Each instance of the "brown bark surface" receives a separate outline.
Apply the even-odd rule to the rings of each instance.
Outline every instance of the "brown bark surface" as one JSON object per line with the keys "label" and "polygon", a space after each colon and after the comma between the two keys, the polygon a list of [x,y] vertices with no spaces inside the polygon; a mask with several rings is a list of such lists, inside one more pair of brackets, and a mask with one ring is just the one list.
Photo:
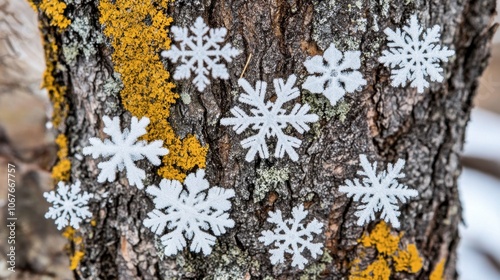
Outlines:
{"label": "brown bark surface", "polygon": [[[73,179],[79,178],[88,191],[98,194],[108,191],[109,196],[91,204],[96,225],[85,224],[80,231],[84,238],[85,256],[74,274],[78,279],[265,279],[300,279],[347,279],[351,262],[358,257],[359,238],[375,226],[375,221],[363,227],[357,226],[354,211],[357,204],[337,190],[344,180],[354,178],[359,167],[359,153],[367,154],[370,160],[379,162],[379,168],[400,158],[406,159],[404,184],[419,191],[419,196],[401,208],[401,228],[394,232],[404,232],[403,242],[416,244],[423,261],[423,268],[417,274],[393,273],[391,279],[427,279],[438,262],[445,258],[445,279],[457,279],[455,267],[461,209],[457,189],[457,179],[460,173],[460,152],[478,78],[487,63],[489,42],[494,30],[489,24],[495,9],[495,1],[418,1],[401,2],[393,1],[270,1],[213,1],[177,1],[168,8],[175,25],[187,26],[201,15],[211,27],[227,27],[227,40],[244,52],[229,66],[230,80],[216,80],[202,93],[198,93],[189,81],[176,81],[176,92],[190,94],[190,104],[179,101],[171,108],[170,122],[181,137],[191,133],[210,147],[207,159],[207,177],[212,185],[236,190],[231,216],[237,225],[218,239],[212,254],[207,257],[186,251],[176,257],[161,259],[155,246],[154,234],[141,223],[153,206],[145,192],[129,186],[123,174],[116,183],[97,184],[97,162],[88,156],[81,160],[76,157],[92,136],[103,136],[101,117],[105,115],[122,115],[127,121],[130,115],[124,112],[118,95],[105,95],[104,83],[114,75],[109,44],[103,43],[96,54],[87,59],[80,57],[70,67],[61,55],[58,62],[67,67],[65,77],[59,77],[67,87],[68,116],[60,130],[68,136]],[[268,82],[268,98],[272,98],[272,79],[297,74],[299,86],[305,79],[306,72],[303,63],[308,56],[320,54],[333,42],[341,51],[358,50],[362,52],[362,72],[368,84],[360,92],[345,95],[343,103],[348,109],[343,120],[339,115],[340,109],[331,107],[325,98],[302,91],[301,101],[310,103],[322,119],[303,135],[299,161],[293,162],[286,158],[257,159],[250,163],[244,161],[246,151],[238,144],[244,137],[219,124],[220,118],[229,116],[229,109],[236,105],[241,90],[236,83],[250,55],[250,61],[244,76],[253,85],[258,79]],[[443,65],[445,78],[444,83],[434,83],[422,94],[411,88],[390,87],[389,70],[377,61],[386,45],[385,27],[402,27],[415,12],[424,26],[441,25],[441,42],[455,50],[456,55]],[[290,268],[290,261],[272,267],[267,247],[258,241],[261,231],[270,227],[266,220],[268,211],[279,209],[288,216],[292,207],[302,203],[309,211],[308,222],[314,217],[325,224],[325,231],[317,240],[324,243],[332,261],[322,263],[321,272],[314,274]],[[97,1],[72,1],[67,10],[69,19],[90,15],[91,34],[102,33],[98,22]],[[275,185],[258,202],[257,185],[263,179],[261,173],[272,168],[287,171],[288,179]],[[69,29],[55,36],[61,41],[82,39]],[[160,179],[150,168],[147,182],[157,184]],[[367,255],[360,266],[366,267],[376,257]],[[322,262],[319,258],[308,263],[311,267]],[[173,74],[174,65],[166,63],[167,69]]]}

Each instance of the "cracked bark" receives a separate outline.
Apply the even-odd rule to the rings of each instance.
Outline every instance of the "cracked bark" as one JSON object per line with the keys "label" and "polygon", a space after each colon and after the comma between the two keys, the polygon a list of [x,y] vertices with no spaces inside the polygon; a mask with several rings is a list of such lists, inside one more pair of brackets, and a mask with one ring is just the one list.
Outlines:
{"label": "cracked bark", "polygon": [[[61,130],[68,136],[72,166],[72,179],[80,178],[85,189],[97,193],[109,191],[110,197],[92,204],[96,226],[84,225],[80,231],[84,237],[85,256],[74,276],[83,279],[260,279],[268,276],[277,279],[297,279],[302,275],[308,279],[343,279],[349,276],[349,264],[357,257],[356,248],[363,233],[371,230],[376,223],[361,227],[355,225],[354,206],[350,199],[338,192],[338,187],[345,179],[354,177],[357,170],[359,153],[366,153],[370,159],[385,164],[403,158],[407,160],[404,183],[419,191],[419,197],[402,207],[400,231],[404,232],[403,242],[415,242],[425,264],[417,274],[393,273],[391,279],[427,279],[439,260],[446,259],[445,279],[454,279],[458,277],[455,266],[461,211],[457,188],[457,179],[460,173],[460,155],[478,78],[487,63],[490,39],[496,28],[490,25],[496,1],[455,0],[437,1],[411,1],[406,4],[387,1],[324,1],[276,0],[269,1],[217,0],[187,1],[178,0],[168,8],[175,25],[187,26],[201,15],[211,27],[225,26],[228,30],[227,40],[244,52],[229,66],[230,79],[226,81],[214,80],[204,93],[199,94],[189,81],[178,81],[176,91],[190,95],[191,101],[188,105],[178,101],[171,109],[170,122],[181,138],[191,132],[210,147],[207,159],[207,177],[212,185],[236,190],[231,216],[237,225],[217,240],[213,253],[207,257],[185,251],[176,257],[160,259],[155,248],[154,235],[141,224],[153,204],[144,192],[128,185],[122,173],[116,183],[97,184],[97,162],[88,157],[80,161],[75,157],[88,142],[89,137],[102,134],[101,117],[105,114],[120,115],[127,121],[131,116],[122,109],[118,95],[104,95],[103,85],[113,75],[110,44],[101,44],[97,55],[88,59],[78,57],[75,66],[70,67],[62,55],[59,62],[67,67],[66,77],[60,77],[67,87],[67,100],[71,109]],[[244,162],[246,151],[238,144],[244,137],[219,124],[220,118],[228,116],[240,92],[237,82],[248,57],[253,55],[244,76],[253,85],[257,79],[271,83],[273,78],[285,78],[294,73],[298,76],[298,85],[304,81],[306,73],[302,63],[309,56],[322,53],[332,41],[341,51],[362,50],[362,72],[368,84],[362,91],[345,95],[344,100],[350,108],[343,122],[337,116],[321,119],[318,125],[303,136],[297,163],[287,159],[257,159],[251,163]],[[442,27],[442,44],[448,45],[457,52],[449,63],[444,64],[445,79],[443,83],[432,83],[423,95],[410,88],[392,88],[389,83],[389,70],[376,61],[386,45],[383,29],[401,27],[413,13],[417,13],[422,24],[427,27],[437,24]],[[278,209],[286,214],[298,203],[304,203],[311,214],[325,224],[326,231],[319,239],[333,259],[314,275],[289,268],[289,262],[274,266],[270,264],[268,250],[257,239],[262,229],[270,227],[266,222],[268,211]],[[272,167],[289,170],[289,179],[279,184],[260,201],[254,202],[255,183],[258,178],[257,170]],[[90,14],[92,32],[99,33],[97,2],[88,0],[70,3],[66,12],[70,19]],[[149,166],[141,165],[149,171],[147,181],[157,184],[160,180]],[[60,42],[73,31],[54,33]],[[370,264],[374,259],[367,256],[362,265]],[[311,259],[309,265],[314,266],[322,261]],[[174,66],[166,62],[167,69],[173,73]],[[272,98],[270,85],[267,97]],[[328,104],[321,110],[331,110]],[[312,99],[322,98],[313,94]]]}

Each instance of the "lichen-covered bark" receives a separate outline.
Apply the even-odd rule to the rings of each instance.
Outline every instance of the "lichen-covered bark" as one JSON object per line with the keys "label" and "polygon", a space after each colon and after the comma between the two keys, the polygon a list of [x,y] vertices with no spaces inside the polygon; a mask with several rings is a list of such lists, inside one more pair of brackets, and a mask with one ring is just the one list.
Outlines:
{"label": "lichen-covered bark", "polygon": [[[184,97],[170,107],[168,121],[180,140],[193,134],[202,145],[209,145],[206,161],[207,177],[212,185],[236,189],[231,216],[237,225],[218,240],[211,255],[207,257],[185,251],[174,258],[161,258],[155,236],[141,224],[152,204],[145,192],[129,186],[124,176],[115,183],[97,184],[96,177],[98,173],[96,161],[88,157],[80,158],[82,148],[87,145],[89,136],[103,135],[101,118],[104,114],[119,115],[128,120],[131,115],[125,111],[120,99],[121,81],[111,57],[113,50],[110,37],[106,39],[99,23],[98,1],[69,1],[64,14],[75,23],[79,18],[78,28],[72,24],[54,35],[60,43],[71,45],[73,55],[57,56],[58,64],[65,68],[66,79],[60,79],[66,87],[65,101],[70,107],[60,129],[67,137],[72,180],[79,178],[86,190],[96,193],[97,199],[92,205],[94,216],[92,224],[83,225],[79,231],[82,236],[85,254],[74,274],[79,278],[88,279],[342,279],[352,276],[354,267],[364,270],[378,265],[390,269],[391,279],[428,279],[431,274],[437,279],[441,270],[446,279],[456,279],[456,250],[461,210],[456,185],[460,170],[459,156],[478,78],[485,66],[489,52],[489,40],[494,30],[489,25],[496,1],[363,1],[233,0],[177,1],[161,8],[173,19],[173,25],[189,25],[200,15],[212,26],[225,26],[228,30],[228,41],[244,52],[229,66],[230,80],[214,82],[201,94],[187,81],[176,82],[175,92]],[[307,56],[321,54],[333,41],[340,50],[361,50],[362,72],[368,84],[362,91],[346,95],[341,103],[332,108],[323,96],[302,92],[302,101],[309,103],[321,119],[302,139],[299,162],[293,162],[288,159],[258,159],[250,163],[244,161],[246,151],[238,144],[244,137],[219,124],[220,118],[227,117],[241,91],[237,83],[247,59],[252,56],[244,76],[253,85],[257,79],[272,83],[272,78],[284,78],[293,73],[297,75],[299,85],[304,81],[306,73],[302,63]],[[383,163],[407,159],[405,184],[419,191],[419,197],[402,207],[401,229],[391,229],[393,235],[400,236],[399,251],[416,246],[423,265],[418,272],[400,271],[392,260],[400,255],[385,258],[373,249],[365,248],[360,239],[374,229],[377,223],[362,227],[355,225],[354,206],[350,199],[338,192],[338,187],[345,179],[355,177],[360,152]],[[389,70],[376,61],[386,45],[383,29],[399,27],[415,12],[426,27],[436,24],[442,26],[442,42],[456,50],[456,55],[445,66],[445,82],[433,84],[424,94],[418,94],[415,89],[390,87]],[[270,227],[266,222],[268,211],[278,209],[288,214],[292,207],[304,203],[310,214],[325,224],[325,233],[317,240],[326,244],[323,257],[311,261],[303,272],[289,267],[289,262],[274,266],[270,265],[268,249],[257,240],[262,229]],[[160,178],[152,168],[144,185],[160,182]],[[408,258],[417,259],[415,249],[408,249]],[[174,66],[166,61],[166,69],[173,72]],[[96,48],[85,57],[85,48]],[[105,192],[109,192],[109,197],[100,197]],[[81,35],[86,29],[90,36]]]}

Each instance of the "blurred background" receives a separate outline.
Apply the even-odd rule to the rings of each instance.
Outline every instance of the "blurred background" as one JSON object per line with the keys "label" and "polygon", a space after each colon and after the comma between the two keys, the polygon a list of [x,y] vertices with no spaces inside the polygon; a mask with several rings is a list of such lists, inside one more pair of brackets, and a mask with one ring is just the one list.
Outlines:
{"label": "blurred background", "polygon": [[[5,166],[9,163],[15,163],[17,184],[24,186],[16,190],[17,204],[17,216],[22,218],[17,223],[16,250],[24,254],[18,254],[16,261],[16,273],[12,274],[8,271],[4,253],[0,254],[0,279],[73,279],[65,249],[66,241],[52,223],[46,222],[43,217],[49,206],[41,194],[53,188],[49,170],[56,158],[57,148],[54,143],[54,135],[50,130],[50,103],[46,94],[40,87],[45,65],[42,46],[37,24],[37,18],[30,6],[24,0],[0,0],[0,166]],[[476,98],[474,110],[467,130],[466,143],[463,158],[464,170],[459,182],[460,193],[463,206],[464,224],[460,226],[461,242],[459,248],[458,269],[462,280],[500,280],[500,31],[495,37],[489,66],[481,78],[479,93]],[[3,183],[0,188],[0,220],[5,221],[7,191]],[[0,252],[6,252],[6,231],[2,229],[0,233]],[[7,177],[6,168],[0,168],[0,182],[5,182]],[[500,23],[500,16],[495,20]],[[500,7],[500,0],[496,6]]]}

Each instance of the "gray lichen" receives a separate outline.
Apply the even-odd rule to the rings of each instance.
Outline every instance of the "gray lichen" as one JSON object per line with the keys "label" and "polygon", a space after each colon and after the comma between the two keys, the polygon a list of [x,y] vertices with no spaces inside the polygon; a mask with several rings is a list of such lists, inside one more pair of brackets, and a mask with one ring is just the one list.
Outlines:
{"label": "gray lichen", "polygon": [[305,269],[299,279],[301,280],[318,279],[322,279],[325,277],[321,277],[321,273],[325,271],[327,266],[328,265],[332,263],[333,259],[330,254],[329,254],[327,249],[324,249],[322,257],[319,262],[317,262],[311,265]]}
{"label": "gray lichen", "polygon": [[119,107],[120,107],[118,103],[114,101],[107,101],[109,97],[113,97],[113,100],[119,100],[119,93],[123,87],[123,85],[119,74],[115,72],[112,77],[108,78],[102,86],[102,94],[98,94],[98,97],[106,103],[105,109],[105,113],[109,115],[113,115],[120,110]]}
{"label": "gray lichen", "polygon": [[311,112],[316,114],[322,119],[330,120],[336,116],[343,124],[346,119],[347,114],[350,110],[350,105],[345,99],[341,99],[336,105],[332,107],[329,100],[323,95],[319,94],[313,94],[307,91],[303,91],[302,100],[311,106]]}
{"label": "gray lichen", "polygon": [[156,234],[154,237],[154,243],[157,254],[157,257],[162,261],[163,261],[165,256],[164,254],[164,250],[165,246],[162,244],[161,239]]}
{"label": "gray lichen", "polygon": [[250,270],[258,270],[261,264],[254,258],[249,255],[248,252],[242,250],[236,246],[218,246],[221,244],[217,244],[210,256],[210,261],[215,268],[214,270],[214,274],[203,279],[218,280],[246,279],[249,274]]}
{"label": "gray lichen", "polygon": [[261,168],[257,170],[257,178],[255,184],[255,189],[253,195],[253,199],[255,203],[260,201],[265,198],[266,194],[271,191],[276,191],[279,195],[284,197],[287,196],[287,193],[283,191],[283,188],[277,188],[278,185],[283,183],[289,179],[289,174],[290,172],[288,168],[279,168],[274,166],[269,168]]}
{"label": "gray lichen", "polygon": [[90,24],[92,20],[85,16],[76,16],[68,28],[68,30],[74,32],[68,32],[68,36],[64,38],[62,49],[66,62],[71,66],[75,65],[78,55],[82,54],[85,59],[88,59],[92,56],[96,55],[98,45],[104,42],[104,38],[102,34],[98,32],[94,32],[95,28]]}
{"label": "gray lichen", "polygon": [[186,92],[182,92],[180,95],[181,100],[185,105],[189,105],[190,104],[192,100],[191,101],[191,96],[187,93]]}
{"label": "gray lichen", "polygon": [[123,84],[120,77],[121,77],[119,73],[115,72],[114,72],[112,77],[108,78],[105,82],[103,86],[104,95],[107,96],[118,96],[119,92],[123,89]]}

